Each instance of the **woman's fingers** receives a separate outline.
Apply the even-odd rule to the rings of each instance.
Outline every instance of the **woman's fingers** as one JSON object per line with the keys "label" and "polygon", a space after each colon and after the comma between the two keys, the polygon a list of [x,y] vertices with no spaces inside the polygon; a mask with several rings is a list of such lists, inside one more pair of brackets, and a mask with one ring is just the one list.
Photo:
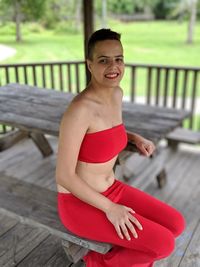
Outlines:
{"label": "woman's fingers", "polygon": [[126,224],[124,224],[120,225],[120,226],[122,230],[123,234],[127,240],[130,240],[131,239],[128,231],[127,226]]}
{"label": "woman's fingers", "polygon": [[122,239],[124,239],[123,235],[121,231],[121,229],[119,225],[115,226],[115,228],[119,237]]}
{"label": "woman's fingers", "polygon": [[133,224],[133,223],[141,230],[142,230],[142,226],[136,218],[131,215],[126,221],[122,222],[121,223],[121,224],[116,226],[115,228],[117,232],[119,237],[122,239],[125,237],[127,240],[131,240],[131,238],[130,234],[131,232],[134,238],[138,238],[138,235]]}
{"label": "woman's fingers", "polygon": [[142,230],[142,226],[138,220],[134,216],[135,212],[132,208],[125,206],[117,204],[113,204],[112,209],[107,212],[107,217],[113,225],[114,226],[117,233],[120,238],[123,239],[124,237],[128,240],[130,240],[132,235],[136,238],[138,238],[138,235],[135,229],[135,227],[136,227],[141,230]]}
{"label": "woman's fingers", "polygon": [[139,221],[133,216],[130,214],[129,216],[129,220],[135,224],[139,230],[143,230],[143,228]]}

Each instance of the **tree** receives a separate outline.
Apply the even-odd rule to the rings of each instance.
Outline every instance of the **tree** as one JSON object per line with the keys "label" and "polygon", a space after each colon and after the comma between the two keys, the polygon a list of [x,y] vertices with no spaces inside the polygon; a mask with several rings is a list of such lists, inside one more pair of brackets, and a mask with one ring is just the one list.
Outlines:
{"label": "tree", "polygon": [[196,20],[197,8],[197,0],[191,0],[191,2],[189,8],[190,17],[189,20],[188,28],[187,43],[192,44],[190,43],[194,43],[193,42],[194,29]]}
{"label": "tree", "polygon": [[172,13],[172,16],[178,16],[182,18],[186,15],[188,20],[188,28],[186,42],[190,44],[193,43],[194,30],[196,21],[197,9],[198,0],[179,0],[176,5]]}
{"label": "tree", "polygon": [[21,24],[21,22],[25,20],[38,19],[43,15],[45,6],[45,1],[47,0],[33,0],[35,1],[29,0],[1,0],[0,3],[0,8],[4,10],[6,13],[7,9],[11,9],[12,11],[12,19],[15,21],[16,25],[16,41],[18,42],[22,41]]}

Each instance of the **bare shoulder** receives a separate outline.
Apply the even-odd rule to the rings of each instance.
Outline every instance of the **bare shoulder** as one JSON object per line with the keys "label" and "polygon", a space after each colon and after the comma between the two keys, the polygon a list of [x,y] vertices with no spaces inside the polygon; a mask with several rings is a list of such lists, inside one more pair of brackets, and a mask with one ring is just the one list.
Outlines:
{"label": "bare shoulder", "polygon": [[77,95],[72,101],[66,109],[66,110],[63,115],[62,119],[61,124],[65,124],[76,125],[81,128],[88,128],[90,120],[90,114],[91,114],[87,99],[81,95]]}
{"label": "bare shoulder", "polygon": [[123,97],[123,91],[121,87],[120,86],[116,87],[115,93],[116,91],[116,96],[120,98],[121,100]]}

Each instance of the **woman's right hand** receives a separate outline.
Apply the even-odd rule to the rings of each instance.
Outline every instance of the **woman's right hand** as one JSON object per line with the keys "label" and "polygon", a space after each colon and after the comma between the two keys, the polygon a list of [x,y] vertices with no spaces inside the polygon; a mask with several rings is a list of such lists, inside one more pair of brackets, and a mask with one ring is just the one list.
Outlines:
{"label": "woman's right hand", "polygon": [[111,206],[106,213],[106,215],[109,221],[112,223],[116,230],[119,237],[122,239],[125,237],[128,241],[129,240],[131,239],[129,232],[130,231],[136,239],[137,237],[138,239],[138,235],[135,229],[135,225],[139,230],[142,230],[143,229],[141,223],[132,215],[136,212],[130,208],[119,204],[114,203],[113,202]]}

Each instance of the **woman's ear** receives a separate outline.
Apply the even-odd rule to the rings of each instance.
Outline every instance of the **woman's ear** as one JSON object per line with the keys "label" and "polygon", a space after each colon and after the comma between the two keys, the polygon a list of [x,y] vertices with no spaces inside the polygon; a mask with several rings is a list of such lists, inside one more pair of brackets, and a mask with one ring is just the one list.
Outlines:
{"label": "woman's ear", "polygon": [[91,73],[91,69],[92,61],[91,60],[87,59],[86,63],[87,61],[87,65],[88,69]]}

